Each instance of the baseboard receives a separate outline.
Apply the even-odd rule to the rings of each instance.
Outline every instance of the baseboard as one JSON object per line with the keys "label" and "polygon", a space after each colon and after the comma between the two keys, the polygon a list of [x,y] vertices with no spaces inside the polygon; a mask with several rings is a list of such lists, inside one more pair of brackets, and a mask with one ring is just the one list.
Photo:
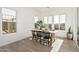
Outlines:
{"label": "baseboard", "polygon": [[23,39],[29,39],[33,37],[31,36],[27,37]]}

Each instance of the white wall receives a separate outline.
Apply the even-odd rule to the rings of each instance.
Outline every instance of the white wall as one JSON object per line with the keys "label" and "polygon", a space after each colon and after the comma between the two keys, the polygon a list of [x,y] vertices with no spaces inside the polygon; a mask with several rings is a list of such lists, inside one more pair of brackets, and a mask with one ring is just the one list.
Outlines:
{"label": "white wall", "polygon": [[[79,6],[77,9],[77,21],[76,26],[78,32],[79,22]],[[77,37],[77,39],[78,41],[79,39],[78,40],[79,37]],[[77,45],[79,44],[77,41],[78,44]],[[79,49],[79,46],[78,47]]]}
{"label": "white wall", "polygon": [[79,26],[79,6],[77,9],[78,16],[77,23],[78,28]]}
{"label": "white wall", "polygon": [[[60,37],[66,37],[67,36],[66,33],[67,33],[70,26],[74,27],[73,26],[73,23],[74,25],[73,20],[75,20],[76,15],[74,14],[76,13],[75,8],[69,7],[55,7],[57,8],[53,7],[55,8],[49,8],[49,10],[47,9],[44,10],[43,7],[41,11],[43,10],[43,12],[41,12],[41,16],[43,17],[44,16],[49,16],[60,15],[64,15],[62,14],[66,15],[66,20],[65,27],[65,31],[60,31],[60,30],[55,32],[57,32],[57,34],[56,35]],[[62,34],[64,35],[59,35]],[[46,11],[45,12],[45,10],[46,10]]]}
{"label": "white wall", "polygon": [[75,42],[77,46],[77,16],[78,18],[77,12],[77,8],[73,8],[73,18],[72,16],[73,20],[72,24],[73,30],[73,39]]}
{"label": "white wall", "polygon": [[[27,37],[31,36],[31,30],[33,29],[34,25],[33,26],[34,22],[33,24],[34,20],[33,22],[33,16],[37,14],[31,9],[33,8],[25,8],[21,7],[17,8],[19,7],[12,8],[14,7],[10,8],[9,6],[9,9],[12,9],[16,11],[17,13],[17,32],[15,33],[8,34],[0,36],[0,46],[2,46],[6,44],[10,44],[9,43],[17,41]],[[1,12],[1,7],[0,10]],[[0,23],[1,26],[1,21]],[[0,19],[1,20],[1,17]]]}

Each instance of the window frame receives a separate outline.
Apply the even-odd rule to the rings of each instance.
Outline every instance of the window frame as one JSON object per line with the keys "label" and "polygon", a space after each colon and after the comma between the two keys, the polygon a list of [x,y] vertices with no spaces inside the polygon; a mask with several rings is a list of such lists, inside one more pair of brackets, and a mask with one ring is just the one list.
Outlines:
{"label": "window frame", "polygon": [[[46,28],[50,29],[49,28],[50,24],[52,26],[53,24],[54,27],[51,29],[56,30],[65,30],[66,17],[66,15],[64,14],[62,15],[58,15],[50,16],[44,16],[42,20],[46,26]],[[64,24],[62,23],[61,23],[60,18],[61,16],[65,16],[65,17],[64,21],[65,19],[64,25],[64,29],[61,29],[61,24]],[[58,24],[58,29],[55,29],[55,24],[54,21],[55,23],[54,18],[55,16],[59,16],[58,17],[59,20],[57,24]],[[52,23],[51,24],[49,23],[50,21],[49,22],[49,17],[53,17],[50,19],[52,19]],[[45,17],[47,18],[46,20],[46,24],[45,21]],[[39,20],[39,16],[35,16],[38,17],[38,21]],[[35,22],[34,21],[34,23],[35,23]]]}
{"label": "window frame", "polygon": [[[5,9],[10,10],[14,12],[15,12],[15,16],[13,15],[6,14],[8,15],[16,19],[14,21],[11,19],[13,21],[4,21],[7,22],[12,22],[12,24],[15,22],[16,27],[14,32],[4,33],[7,35],[8,34],[12,34],[17,32],[17,15],[16,10],[11,9],[7,8],[4,8]],[[3,15],[2,11],[3,13],[3,7],[1,10],[1,35],[5,35],[3,33],[3,28],[2,30],[3,26]],[[13,27],[14,27],[14,26],[13,25]]]}
{"label": "window frame", "polygon": [[[60,18],[62,15],[56,15],[53,17],[58,16],[59,16],[59,22],[56,24],[58,24],[58,28],[60,29],[54,29],[57,30],[64,30],[66,29],[61,29],[61,24],[62,24],[64,23],[61,23]],[[65,16],[64,28],[65,28],[66,17],[67,16],[63,14],[64,17]],[[55,26],[55,22],[54,25]],[[55,28],[56,27],[54,27],[54,28]]]}

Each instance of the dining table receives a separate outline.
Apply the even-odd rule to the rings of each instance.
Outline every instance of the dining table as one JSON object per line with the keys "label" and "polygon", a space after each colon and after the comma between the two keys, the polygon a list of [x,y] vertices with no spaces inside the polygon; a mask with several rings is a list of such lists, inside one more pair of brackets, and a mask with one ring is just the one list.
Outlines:
{"label": "dining table", "polygon": [[47,30],[42,30],[34,29],[31,31],[39,32],[37,31],[42,32],[49,32],[51,36],[50,39],[50,45],[48,46],[52,46],[52,45],[55,41],[55,31]]}

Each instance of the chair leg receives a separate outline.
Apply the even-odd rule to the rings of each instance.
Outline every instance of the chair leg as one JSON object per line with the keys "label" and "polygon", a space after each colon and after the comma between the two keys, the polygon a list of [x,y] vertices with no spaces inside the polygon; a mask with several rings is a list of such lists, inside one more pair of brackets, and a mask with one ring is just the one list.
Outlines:
{"label": "chair leg", "polygon": [[47,42],[48,44],[49,46],[49,41]]}
{"label": "chair leg", "polygon": [[37,42],[37,38],[35,38],[36,43]]}
{"label": "chair leg", "polygon": [[35,39],[36,42],[36,37],[34,37]]}
{"label": "chair leg", "polygon": [[32,37],[32,40],[34,40],[34,37]]}
{"label": "chair leg", "polygon": [[41,38],[40,40],[40,45],[41,43]]}

